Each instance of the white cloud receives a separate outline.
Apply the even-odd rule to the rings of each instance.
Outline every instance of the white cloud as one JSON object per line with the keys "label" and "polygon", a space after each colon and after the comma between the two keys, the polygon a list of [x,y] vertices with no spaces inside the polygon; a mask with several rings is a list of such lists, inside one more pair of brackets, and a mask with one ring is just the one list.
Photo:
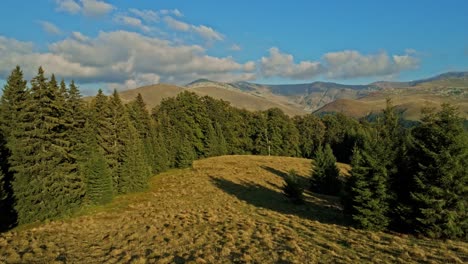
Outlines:
{"label": "white cloud", "polygon": [[182,17],[183,15],[178,9],[166,10],[168,9],[164,9],[159,12],[163,15],[173,15],[177,17]]}
{"label": "white cloud", "polygon": [[363,77],[382,76],[396,74],[404,70],[408,70],[417,68],[419,64],[419,59],[408,54],[402,55],[396,55],[390,56],[385,52],[380,52],[376,54],[364,55],[357,51],[349,50],[326,53],[323,58],[327,69],[327,77],[335,79],[341,79]]}
{"label": "white cloud", "polygon": [[224,36],[218,32],[209,27],[203,25],[197,26],[193,26],[192,24],[192,27],[193,31],[197,33],[202,37],[205,39],[209,40],[213,40],[220,41],[224,39]]}
{"label": "white cloud", "polygon": [[81,7],[78,3],[73,0],[55,0],[57,6],[56,9],[58,11],[63,11],[68,13],[75,14],[81,11]]}
{"label": "white cloud", "polygon": [[168,16],[164,17],[164,20],[168,26],[172,29],[180,31],[189,31],[191,27],[190,25],[184,22],[180,21]]}
{"label": "white cloud", "polygon": [[99,16],[104,15],[108,13],[114,9],[115,7],[112,5],[103,1],[95,0],[81,0],[83,10],[83,14],[89,16]]}
{"label": "white cloud", "polygon": [[103,1],[97,0],[80,0],[79,2],[74,0],[54,0],[57,6],[56,10],[61,11],[68,12],[66,13],[76,14],[80,12],[87,16],[96,17],[101,16],[107,14],[116,8],[112,5]]}
{"label": "white cloud", "polygon": [[229,49],[232,51],[240,51],[241,49],[241,47],[237,44],[233,44]]}
{"label": "white cloud", "polygon": [[125,31],[114,31],[112,32],[101,32],[95,37],[90,37],[78,32],[73,32],[69,38],[50,44],[47,51],[37,52],[32,43],[18,41],[0,36],[0,78],[5,78],[17,64],[21,66],[27,78],[30,78],[36,74],[38,67],[42,65],[47,73],[54,73],[59,77],[75,79],[78,83],[104,83],[117,88],[117,84],[121,84],[119,88],[132,88],[157,82],[186,83],[198,78],[210,78],[216,80],[250,80],[255,78],[255,63],[249,62],[243,64],[236,62],[232,57],[216,57],[207,55],[205,49],[198,45],[176,44],[172,42],[154,37],[149,37],[138,33]]}
{"label": "white cloud", "polygon": [[165,16],[164,19],[165,23],[172,29],[185,32],[193,32],[197,34],[203,38],[210,41],[220,41],[224,39],[224,36],[220,33],[214,30],[213,28],[202,25],[197,26],[186,23],[169,16]]}
{"label": "white cloud", "polygon": [[72,37],[76,40],[83,42],[85,42],[89,40],[89,38],[81,33],[79,32],[72,32]]}
{"label": "white cloud", "polygon": [[116,16],[115,16],[114,20],[118,23],[132,27],[138,28],[139,29],[145,32],[147,32],[151,31],[151,28],[148,26],[144,25],[140,19],[124,15],[118,15]]}
{"label": "white cloud", "polygon": [[323,68],[320,62],[304,61],[295,64],[293,56],[289,54],[282,53],[278,48],[274,47],[269,49],[269,57],[262,57],[260,61],[262,75],[266,77],[270,77],[277,76],[285,78],[296,79],[309,79],[323,72]]}
{"label": "white cloud", "polygon": [[159,22],[160,16],[159,18],[159,14],[155,11],[151,10],[140,10],[132,8],[133,9],[129,9],[130,13],[144,20],[145,22],[150,23],[154,23]]}
{"label": "white cloud", "polygon": [[38,22],[42,27],[42,28],[46,33],[54,35],[58,35],[61,34],[61,31],[57,26],[50,22],[46,21],[38,21]]}

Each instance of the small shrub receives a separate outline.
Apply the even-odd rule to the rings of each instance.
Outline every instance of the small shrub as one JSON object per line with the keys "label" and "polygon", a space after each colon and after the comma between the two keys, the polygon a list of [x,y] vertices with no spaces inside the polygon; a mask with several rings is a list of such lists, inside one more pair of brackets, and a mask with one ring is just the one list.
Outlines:
{"label": "small shrub", "polygon": [[285,177],[285,183],[283,186],[283,192],[293,203],[300,204],[304,203],[304,193],[303,195],[304,190],[303,185],[300,179],[297,175],[297,173],[293,170],[291,170]]}

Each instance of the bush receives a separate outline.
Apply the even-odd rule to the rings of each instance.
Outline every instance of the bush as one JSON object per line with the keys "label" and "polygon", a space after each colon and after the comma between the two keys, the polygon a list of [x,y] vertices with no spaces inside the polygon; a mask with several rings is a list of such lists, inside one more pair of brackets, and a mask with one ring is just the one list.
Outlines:
{"label": "bush", "polygon": [[295,171],[293,170],[292,170],[284,177],[285,183],[283,186],[283,192],[292,202],[296,204],[300,204],[304,203],[304,193],[303,195],[304,190],[303,185],[299,177]]}

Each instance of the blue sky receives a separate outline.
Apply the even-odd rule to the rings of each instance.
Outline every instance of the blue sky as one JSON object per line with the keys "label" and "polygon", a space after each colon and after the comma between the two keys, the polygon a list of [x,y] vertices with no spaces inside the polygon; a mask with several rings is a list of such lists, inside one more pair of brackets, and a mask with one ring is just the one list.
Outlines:
{"label": "blue sky", "polygon": [[29,79],[41,64],[48,72],[67,79],[75,79],[83,88],[94,89],[98,87],[124,89],[160,82],[183,84],[198,78],[207,78],[220,81],[237,81],[242,80],[264,83],[300,83],[320,80],[344,83],[367,83],[379,80],[405,81],[428,77],[448,71],[468,71],[468,1],[461,0],[433,1],[241,1],[192,1],[60,0],[24,1],[2,0],[0,6],[0,80],[5,78],[16,64],[20,65]]}

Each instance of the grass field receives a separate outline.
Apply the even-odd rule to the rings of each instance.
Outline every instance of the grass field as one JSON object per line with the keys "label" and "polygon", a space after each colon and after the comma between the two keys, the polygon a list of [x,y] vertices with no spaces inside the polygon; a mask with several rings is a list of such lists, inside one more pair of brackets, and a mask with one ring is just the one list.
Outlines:
{"label": "grass field", "polygon": [[[192,169],[170,171],[151,178],[148,192],[116,197],[113,203],[103,207],[95,207],[84,210],[74,217],[16,229],[0,235],[0,262],[13,263],[318,263],[468,263],[468,243],[419,239],[412,236],[358,230],[348,226],[341,213],[337,198],[307,193],[305,205],[292,205],[280,191],[285,173],[294,168],[306,181],[310,170],[310,160],[294,158],[254,156],[224,156],[196,161]],[[344,172],[349,168],[344,165],[339,165]]]}

